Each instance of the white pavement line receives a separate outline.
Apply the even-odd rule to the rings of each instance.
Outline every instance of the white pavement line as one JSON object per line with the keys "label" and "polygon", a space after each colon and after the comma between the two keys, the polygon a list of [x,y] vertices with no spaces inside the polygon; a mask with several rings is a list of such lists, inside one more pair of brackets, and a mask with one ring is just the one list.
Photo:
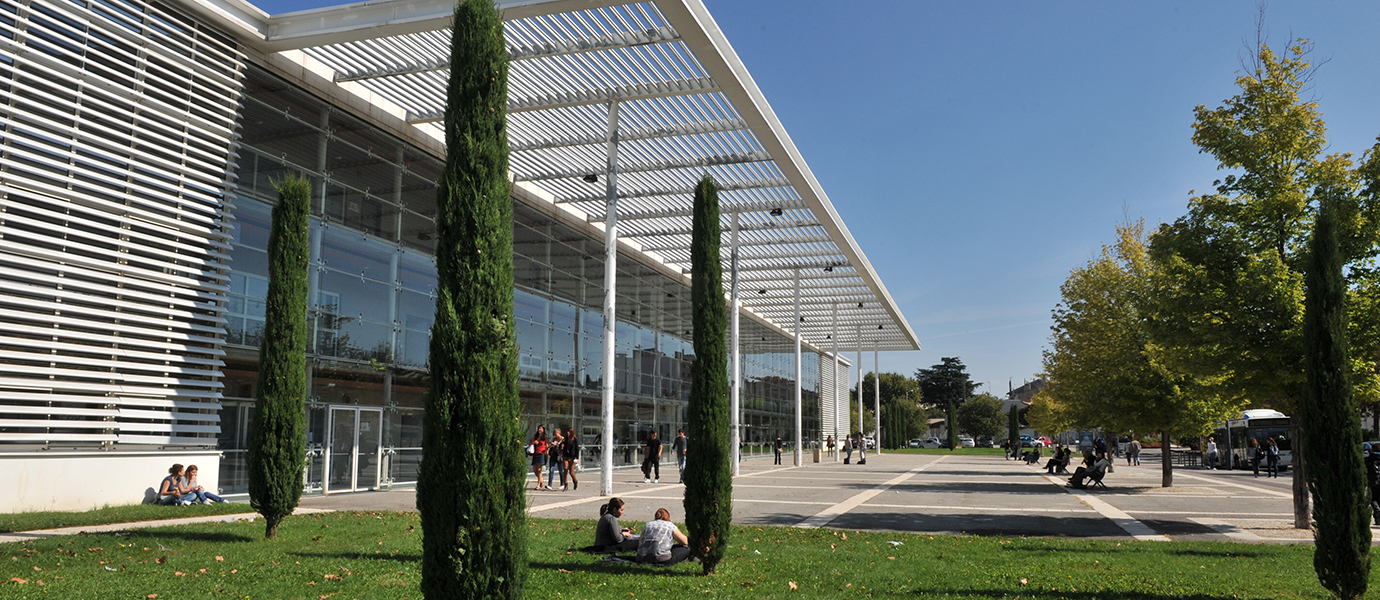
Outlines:
{"label": "white pavement line", "polygon": [[1233,540],[1251,543],[1257,543],[1265,540],[1261,536],[1242,529],[1222,519],[1214,518],[1189,518],[1188,520],[1211,528]]}
{"label": "white pavement line", "polygon": [[[775,500],[753,499],[733,498],[733,504],[775,504],[798,505],[817,505],[826,506],[834,504],[830,502],[798,501]],[[682,500],[684,496],[639,496],[640,499]]]}
{"label": "white pavement line", "polygon": [[[532,506],[527,509],[528,514],[549,510],[597,502],[606,502],[609,497],[599,496],[590,496],[592,497],[582,498],[542,505]],[[648,494],[662,491],[667,488],[681,487],[681,484],[660,484],[662,487],[651,488],[626,492],[616,495],[619,497],[638,497]]]}
{"label": "white pavement line", "polygon": [[[193,524],[211,522],[221,522],[229,520],[252,520],[259,517],[258,513],[250,512],[246,513],[233,513],[161,520],[81,526],[0,534],[0,543],[11,543],[58,536],[73,535],[81,533],[100,533],[119,532],[136,529]],[[292,514],[299,515],[336,512],[332,509],[324,509],[297,507]]]}
{"label": "white pavement line", "polygon": [[1259,493],[1264,493],[1278,497],[1287,498],[1294,498],[1292,493],[1281,492],[1261,487],[1230,482],[1217,479],[1181,473],[1176,473],[1176,475],[1197,480],[1210,482],[1219,485],[1231,486],[1249,490]]}
{"label": "white pavement line", "polygon": [[1056,513],[1060,514],[1081,513],[1091,513],[1096,512],[1090,508],[1080,509],[1027,508],[999,507],[976,507],[944,505],[917,505],[873,503],[866,505],[870,508],[892,508],[915,509],[947,511],[986,512],[1001,514],[1016,513]]}
{"label": "white pavement line", "polygon": [[1288,517],[1292,518],[1293,513],[1270,513],[1250,512],[1246,513],[1238,512],[1219,512],[1197,511],[1169,511],[1147,510],[1132,510],[1124,512],[1131,514],[1158,515],[1189,515],[1212,516],[1221,516],[1251,518],[1280,517]]}
{"label": "white pavement line", "polygon": [[764,471],[756,472],[737,476],[740,478],[753,477],[777,472],[798,469],[802,467],[791,466],[789,467],[784,467],[776,469],[772,469]]}
{"label": "white pavement line", "polygon": [[838,517],[848,512],[883,492],[887,489],[904,481],[944,460],[944,455],[934,461],[913,469],[890,480],[870,490],[860,493],[821,512],[799,523],[794,527],[803,528],[817,528],[828,524]]}
{"label": "white pavement line", "polygon": [[1152,529],[1119,509],[1093,496],[1077,492],[1065,486],[1063,480],[1051,475],[1046,475],[1044,478],[1057,485],[1106,518],[1112,521],[1137,540],[1150,541],[1172,541],[1168,537],[1157,533]]}

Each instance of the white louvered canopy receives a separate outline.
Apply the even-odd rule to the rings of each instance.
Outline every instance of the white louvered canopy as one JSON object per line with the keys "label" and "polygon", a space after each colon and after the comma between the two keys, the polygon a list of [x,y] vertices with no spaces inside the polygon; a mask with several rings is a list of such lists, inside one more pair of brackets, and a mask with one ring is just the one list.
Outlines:
{"label": "white louvered canopy", "polygon": [[[796,269],[800,270],[804,338],[818,348],[828,348],[837,304],[839,339],[849,346],[893,350],[919,349],[916,337],[738,57],[700,0],[667,0],[630,4],[598,0],[500,0],[511,59],[509,90],[511,166],[517,184],[534,187],[598,224],[604,222],[607,102],[620,101],[618,235],[689,271],[691,188],[704,172],[719,183],[723,214],[725,283],[728,287],[729,231],[733,212],[740,217],[740,296],[745,307],[788,331],[793,331]],[[333,70],[336,84],[351,82],[405,109],[407,122],[441,137],[453,2],[432,0],[371,2],[267,17],[250,6],[222,1],[213,6],[222,18],[239,19],[251,44],[265,51],[300,50]],[[600,175],[597,185],[583,181],[590,174]]]}

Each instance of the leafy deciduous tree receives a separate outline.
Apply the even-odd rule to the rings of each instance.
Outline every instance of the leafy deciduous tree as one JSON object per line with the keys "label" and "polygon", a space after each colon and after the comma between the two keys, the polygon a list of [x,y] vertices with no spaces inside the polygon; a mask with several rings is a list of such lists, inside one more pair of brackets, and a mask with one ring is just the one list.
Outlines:
{"label": "leafy deciduous tree", "polygon": [[1002,410],[1002,402],[990,394],[985,393],[976,395],[970,398],[958,408],[957,413],[958,426],[961,431],[973,436],[995,437],[999,435],[1007,421],[1007,417]]}

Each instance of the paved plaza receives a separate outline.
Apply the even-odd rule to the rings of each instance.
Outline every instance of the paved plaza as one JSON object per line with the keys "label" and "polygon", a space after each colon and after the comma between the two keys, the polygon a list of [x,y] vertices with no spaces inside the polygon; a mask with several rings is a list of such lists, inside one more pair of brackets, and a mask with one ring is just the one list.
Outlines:
{"label": "paved plaza", "polygon": [[[770,459],[747,460],[734,484],[734,519],[735,523],[955,534],[1162,540],[1216,540],[1289,542],[1312,541],[1311,531],[1292,529],[1291,475],[1287,472],[1276,479],[1256,478],[1248,471],[1211,471],[1198,468],[1175,468],[1173,488],[1162,488],[1158,453],[1144,452],[1141,466],[1127,466],[1122,458],[1105,480],[1108,490],[1074,490],[1064,486],[1066,477],[1046,476],[1044,469],[994,456],[933,454],[869,454],[866,465],[845,465],[830,459],[797,467],[772,465]],[[627,502],[624,520],[647,520],[657,507],[667,507],[677,521],[683,520],[682,489],[674,463],[663,464],[661,483],[644,484],[640,470],[615,470],[614,494]],[[529,515],[542,518],[597,519],[600,502],[598,472],[584,472],[578,492],[531,491],[533,478],[529,475]],[[303,507],[354,510],[414,510],[414,492],[401,490],[304,498]]]}

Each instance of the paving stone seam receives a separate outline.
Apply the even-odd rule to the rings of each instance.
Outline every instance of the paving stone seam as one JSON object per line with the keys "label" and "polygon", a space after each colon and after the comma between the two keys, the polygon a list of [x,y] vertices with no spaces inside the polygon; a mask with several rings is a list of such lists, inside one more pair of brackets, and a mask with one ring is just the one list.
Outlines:
{"label": "paving stone seam", "polygon": [[942,456],[935,460],[910,470],[870,490],[862,492],[819,513],[794,526],[800,528],[817,528],[822,527],[888,489],[941,462],[948,457]]}

